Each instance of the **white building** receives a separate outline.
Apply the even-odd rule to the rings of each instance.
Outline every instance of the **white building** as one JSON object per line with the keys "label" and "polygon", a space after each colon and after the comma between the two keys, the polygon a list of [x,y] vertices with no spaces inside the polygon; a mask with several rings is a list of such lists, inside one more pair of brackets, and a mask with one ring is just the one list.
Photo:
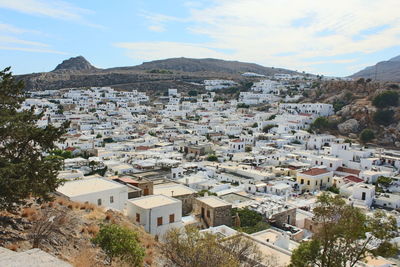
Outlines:
{"label": "white building", "polygon": [[56,192],[61,195],[67,197],[69,200],[79,202],[87,202],[101,206],[122,211],[124,209],[125,203],[128,198],[128,189],[126,186],[116,182],[102,178],[88,178],[90,179],[76,180],[67,182],[63,185],[57,188]]}
{"label": "white building", "polygon": [[167,230],[176,227],[182,227],[182,203],[181,201],[165,195],[150,195],[142,197],[128,200],[127,203],[127,215],[131,218],[138,224],[143,226],[148,233],[162,237]]}

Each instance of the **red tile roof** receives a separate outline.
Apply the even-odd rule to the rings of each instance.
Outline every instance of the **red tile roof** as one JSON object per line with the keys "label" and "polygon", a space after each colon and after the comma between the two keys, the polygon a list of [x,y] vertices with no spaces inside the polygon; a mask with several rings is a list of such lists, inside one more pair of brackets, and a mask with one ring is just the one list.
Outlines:
{"label": "red tile roof", "polygon": [[306,171],[301,172],[301,174],[309,175],[311,176],[315,176],[327,173],[328,173],[330,172],[326,169],[317,168],[313,168],[311,169],[310,169]]}
{"label": "red tile roof", "polygon": [[361,183],[359,182],[364,182],[364,180],[358,177],[351,175],[344,177],[344,180],[346,180],[350,182]]}
{"label": "red tile roof", "polygon": [[336,170],[336,171],[341,172],[353,174],[355,175],[359,175],[360,171],[360,170],[348,168],[342,167],[338,167]]}

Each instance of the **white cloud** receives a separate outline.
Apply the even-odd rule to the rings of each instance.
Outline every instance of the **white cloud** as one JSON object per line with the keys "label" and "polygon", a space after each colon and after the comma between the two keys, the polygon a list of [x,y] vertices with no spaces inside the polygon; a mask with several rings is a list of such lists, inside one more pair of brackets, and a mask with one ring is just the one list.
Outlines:
{"label": "white cloud", "polygon": [[[203,35],[212,40],[204,44],[190,44],[190,51],[198,51],[202,53],[192,55],[208,57],[218,56],[218,57],[259,63],[268,66],[276,66],[309,71],[316,70],[316,65],[325,63],[348,64],[356,63],[356,60],[342,61],[343,56],[356,53],[372,53],[391,47],[400,45],[400,18],[397,13],[400,8],[400,0],[337,0],[333,1],[323,0],[214,0],[212,4],[204,8],[196,5],[188,5],[191,13],[190,18],[175,18],[161,15],[153,16],[153,21],[159,21],[159,25],[167,21],[180,21],[189,23],[187,27],[188,31],[193,34]],[[131,55],[135,54],[146,55],[147,59],[165,58],[171,54],[172,44],[167,45],[163,42],[144,44],[151,45],[154,55],[143,51],[138,43],[132,43],[124,48],[129,49]],[[384,25],[388,25],[383,30],[364,34],[362,39],[356,37],[366,31]],[[173,43],[173,49],[179,49],[186,44]],[[176,56],[186,56],[178,50],[172,53]],[[225,50],[233,51],[228,54],[220,52]],[[162,30],[155,26],[152,30]],[[282,56],[285,52],[291,55]]]}
{"label": "white cloud", "polygon": [[91,23],[86,20],[85,16],[93,13],[93,11],[86,9],[80,8],[71,4],[70,3],[58,0],[18,0],[14,1],[6,0],[0,0],[0,8],[10,9],[19,12],[31,15],[48,17],[56,19],[71,21],[75,22],[89,26],[99,28],[103,28],[103,26]]}
{"label": "white cloud", "polygon": [[206,45],[200,44],[187,43],[169,42],[137,42],[135,43],[124,42],[120,43],[115,43],[114,46],[128,50],[128,56],[134,59],[147,60],[157,59],[162,58],[183,57],[198,58],[213,57],[220,58],[225,57],[225,55],[214,50]]}
{"label": "white cloud", "polygon": [[144,11],[143,10],[140,14],[149,24],[148,29],[152,31],[158,32],[162,32],[166,30],[166,24],[170,22],[184,22],[188,20],[186,19],[180,18],[172,16],[169,16],[161,14]]}
{"label": "white cloud", "polygon": [[34,30],[25,29],[14,26],[9,24],[3,23],[0,22],[0,32],[6,32],[14,34],[30,33],[37,34],[41,34],[41,32]]}

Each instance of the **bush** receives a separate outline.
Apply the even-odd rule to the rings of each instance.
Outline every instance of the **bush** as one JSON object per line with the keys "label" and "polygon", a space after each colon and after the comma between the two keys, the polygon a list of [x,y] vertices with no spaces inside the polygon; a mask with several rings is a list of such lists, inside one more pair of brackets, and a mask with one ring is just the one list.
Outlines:
{"label": "bush", "polygon": [[279,126],[277,125],[276,125],[271,124],[267,125],[263,127],[263,131],[264,133],[268,133],[272,128],[277,127]]}
{"label": "bush", "polygon": [[364,129],[360,134],[360,140],[364,143],[366,143],[374,139],[375,137],[374,132],[370,129]]}
{"label": "bush", "polygon": [[372,102],[373,105],[379,108],[384,108],[392,106],[398,106],[399,102],[399,96],[398,92],[394,91],[385,91],[375,97]]}
{"label": "bush", "polygon": [[239,103],[238,105],[237,103],[237,108],[249,108],[250,106],[244,103]]}
{"label": "bush", "polygon": [[111,263],[113,258],[119,258],[124,261],[134,266],[142,266],[143,259],[145,254],[145,250],[140,244],[138,234],[134,231],[130,229],[120,226],[116,224],[110,224],[106,225],[102,225],[99,232],[96,237],[92,239],[93,243],[101,247],[104,251],[108,257]]}
{"label": "bush", "polygon": [[210,161],[214,161],[212,162],[218,161],[218,157],[215,155],[208,155],[207,160]]}
{"label": "bush", "polygon": [[255,211],[251,210],[247,208],[240,209],[236,208],[231,209],[231,213],[233,217],[237,215],[239,216],[240,224],[241,225],[237,225],[238,223],[236,220],[234,223],[235,224],[234,229],[250,234],[256,232],[267,229],[269,228],[269,224],[265,221],[262,215]]}
{"label": "bush", "polygon": [[391,110],[379,110],[374,114],[373,118],[374,120],[377,124],[387,126],[394,122],[393,121],[394,112]]}
{"label": "bush", "polygon": [[332,186],[327,189],[327,190],[333,193],[338,194],[340,193],[338,192],[340,192],[338,188],[334,186]]}
{"label": "bush", "polygon": [[257,128],[258,127],[258,123],[256,121],[252,126],[252,128]]}
{"label": "bush", "polygon": [[198,94],[199,93],[195,90],[192,90],[188,92],[188,95],[194,97],[192,96],[197,96]]}

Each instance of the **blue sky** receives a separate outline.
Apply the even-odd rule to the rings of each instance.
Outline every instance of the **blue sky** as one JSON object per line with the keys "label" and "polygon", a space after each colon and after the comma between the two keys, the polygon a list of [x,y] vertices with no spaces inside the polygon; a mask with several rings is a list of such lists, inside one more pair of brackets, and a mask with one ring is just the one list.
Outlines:
{"label": "blue sky", "polygon": [[213,0],[195,1],[185,0],[120,0],[116,1],[102,0],[69,1],[55,0],[0,0],[0,67],[12,66],[13,72],[18,74],[35,72],[50,71],[63,60],[72,56],[83,55],[94,65],[101,68],[135,65],[146,61],[180,56],[198,58],[209,57],[257,63],[266,66],[280,67],[319,74],[341,76],[349,75],[369,65],[400,55],[400,0],[337,0],[333,2],[329,0]]}

